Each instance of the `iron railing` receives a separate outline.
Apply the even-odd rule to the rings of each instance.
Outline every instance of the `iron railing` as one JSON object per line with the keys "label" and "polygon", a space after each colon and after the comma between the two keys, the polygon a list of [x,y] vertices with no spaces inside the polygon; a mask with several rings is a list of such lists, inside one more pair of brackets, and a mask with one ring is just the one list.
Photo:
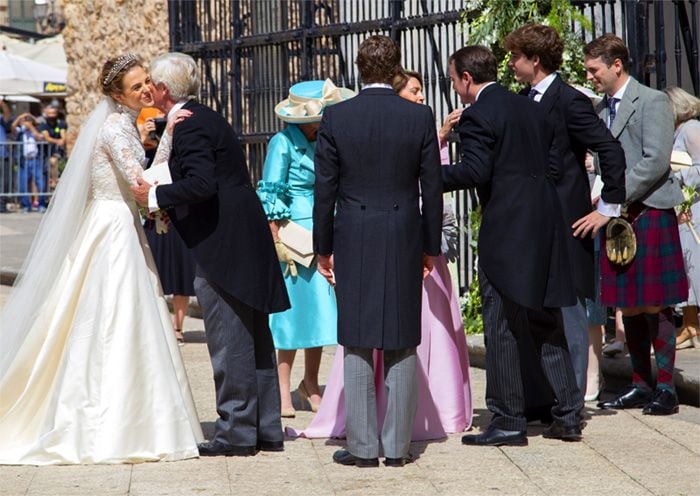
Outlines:
{"label": "iron railing", "polygon": [[[449,55],[468,43],[468,31],[460,25],[460,16],[466,2],[460,0],[169,0],[171,49],[191,54],[199,63],[203,79],[201,100],[229,119],[246,149],[251,177],[254,183],[260,178],[267,140],[284,126],[274,115],[274,106],[286,96],[291,85],[302,80],[330,78],[337,85],[358,89],[358,78],[354,61],[360,41],[372,34],[385,34],[397,41],[402,49],[404,67],[421,72],[424,78],[426,102],[435,111],[436,127],[459,102],[449,84],[446,62]],[[676,69],[670,73],[674,83],[687,89],[690,81],[697,92],[697,0],[571,0],[573,4],[592,20],[592,29],[583,33],[584,43],[606,32],[614,32],[627,41],[632,53],[634,75],[647,84],[667,84],[665,47],[669,45],[665,19],[674,14],[674,58]],[[461,228],[461,253],[458,269],[459,286],[462,290],[471,282],[474,271],[474,258],[467,214],[475,200],[472,194],[457,194],[452,197]],[[655,35],[649,38],[649,28],[655,26]]]}

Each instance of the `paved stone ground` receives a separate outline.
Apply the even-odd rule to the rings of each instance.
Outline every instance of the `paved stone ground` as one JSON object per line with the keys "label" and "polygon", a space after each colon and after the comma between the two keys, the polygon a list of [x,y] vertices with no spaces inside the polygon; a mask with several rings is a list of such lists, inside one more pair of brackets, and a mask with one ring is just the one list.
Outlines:
{"label": "paved stone ground", "polygon": [[[360,469],[332,464],[331,455],[343,442],[336,440],[288,440],[284,453],[261,453],[251,458],[207,458],[177,462],[130,465],[23,467],[0,466],[0,495],[101,495],[278,495],[383,494],[526,495],[700,495],[700,409],[683,405],[679,414],[671,417],[643,417],[639,411],[605,412],[587,409],[589,417],[582,443],[567,443],[541,438],[542,425],[529,426],[529,447],[484,448],[463,446],[457,433],[442,441],[414,443],[411,450],[420,456],[416,462],[403,468]],[[210,433],[215,419],[214,390],[201,319],[187,319],[185,328],[188,344],[181,348],[205,434]],[[484,402],[485,373],[475,367],[472,371],[475,411],[475,433],[489,422]],[[311,411],[298,411],[297,417],[285,424],[302,429],[312,418]],[[327,376],[335,348],[326,348],[320,376]],[[303,357],[301,353],[293,377],[294,385],[301,379]],[[11,288],[0,286],[0,302],[6,298]]]}
{"label": "paved stone ground", "polygon": [[[529,426],[529,447],[484,448],[463,446],[457,433],[442,441],[414,443],[411,450],[420,456],[416,462],[403,468],[360,469],[332,464],[331,455],[343,442],[336,440],[288,440],[284,453],[262,453],[250,458],[209,458],[167,463],[148,463],[136,465],[24,467],[0,466],[0,496],[79,495],[271,495],[384,494],[523,495],[700,495],[700,409],[682,404],[680,414],[669,417],[642,416],[639,410],[605,412],[587,408],[588,422],[582,443],[567,443],[541,438],[542,425]],[[216,417],[212,376],[201,319],[187,319],[185,327],[188,344],[181,349],[205,434],[210,433]],[[11,214],[0,216],[0,269],[19,266],[40,217],[36,214]],[[472,368],[475,416],[473,432],[478,432],[487,425],[489,417],[484,404],[485,378],[483,370]],[[297,417],[284,424],[303,429],[310,421],[312,412],[298,410]],[[326,348],[320,375],[326,378],[333,356],[334,348]],[[303,357],[301,353],[293,374],[293,385],[301,379]],[[0,305],[12,289],[0,285]],[[684,357],[694,361],[700,352],[689,350]]]}

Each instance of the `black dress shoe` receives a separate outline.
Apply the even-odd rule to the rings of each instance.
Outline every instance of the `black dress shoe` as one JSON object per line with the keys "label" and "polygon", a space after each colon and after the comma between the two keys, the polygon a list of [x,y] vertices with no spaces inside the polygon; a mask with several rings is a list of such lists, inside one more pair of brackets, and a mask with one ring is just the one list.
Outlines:
{"label": "black dress shoe", "polygon": [[408,463],[412,463],[415,459],[414,455],[409,452],[406,456],[399,458],[394,458],[386,457],[384,462],[385,466],[390,467],[402,467]]}
{"label": "black dress shoe", "polygon": [[580,425],[573,425],[567,426],[555,421],[548,427],[544,429],[542,434],[544,438],[559,439],[566,441],[580,441],[582,438],[582,433]]}
{"label": "black dress shoe", "polygon": [[379,463],[378,458],[362,458],[352,455],[349,451],[340,449],[336,451],[333,455],[333,461],[336,463],[349,466],[354,465],[358,467],[378,467]]}
{"label": "black dress shoe", "polygon": [[526,446],[528,442],[525,431],[512,431],[500,429],[490,425],[484,433],[477,435],[466,435],[462,437],[462,444],[468,445],[489,446]]}
{"label": "black dress shoe", "polygon": [[616,397],[611,400],[603,401],[597,404],[598,408],[605,409],[617,409],[638,408],[643,407],[652,401],[652,392],[644,390],[633,385],[629,385],[622,390]]}
{"label": "black dress shoe", "polygon": [[642,411],[643,414],[652,415],[669,415],[678,413],[679,409],[679,403],[675,391],[667,389],[657,389],[654,394],[653,400],[644,407]]}
{"label": "black dress shoe", "polygon": [[252,456],[256,454],[256,446],[238,446],[228,445],[214,440],[198,444],[199,455],[203,457],[208,456]]}
{"label": "black dress shoe", "polygon": [[259,440],[256,447],[258,451],[275,452],[279,452],[284,451],[284,441],[267,441]]}

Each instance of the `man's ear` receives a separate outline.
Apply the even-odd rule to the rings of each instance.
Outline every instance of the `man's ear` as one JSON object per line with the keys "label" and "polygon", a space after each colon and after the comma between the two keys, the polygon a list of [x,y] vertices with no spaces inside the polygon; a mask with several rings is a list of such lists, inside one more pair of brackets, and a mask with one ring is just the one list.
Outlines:
{"label": "man's ear", "polygon": [[533,66],[540,66],[540,59],[539,55],[535,54],[530,59],[531,63],[532,61]]}
{"label": "man's ear", "polygon": [[622,73],[623,69],[623,67],[621,59],[617,58],[613,61],[612,65],[614,69],[617,76],[618,76]]}

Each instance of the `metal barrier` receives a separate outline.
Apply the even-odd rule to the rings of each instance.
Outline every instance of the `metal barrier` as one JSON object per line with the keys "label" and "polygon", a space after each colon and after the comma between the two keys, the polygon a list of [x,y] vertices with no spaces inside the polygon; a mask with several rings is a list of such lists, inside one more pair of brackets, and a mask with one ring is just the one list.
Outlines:
{"label": "metal barrier", "polygon": [[52,193],[49,184],[52,179],[49,160],[51,147],[50,143],[40,142],[36,143],[36,148],[29,153],[26,152],[24,143],[15,141],[0,142],[0,210],[19,211],[44,210]]}

